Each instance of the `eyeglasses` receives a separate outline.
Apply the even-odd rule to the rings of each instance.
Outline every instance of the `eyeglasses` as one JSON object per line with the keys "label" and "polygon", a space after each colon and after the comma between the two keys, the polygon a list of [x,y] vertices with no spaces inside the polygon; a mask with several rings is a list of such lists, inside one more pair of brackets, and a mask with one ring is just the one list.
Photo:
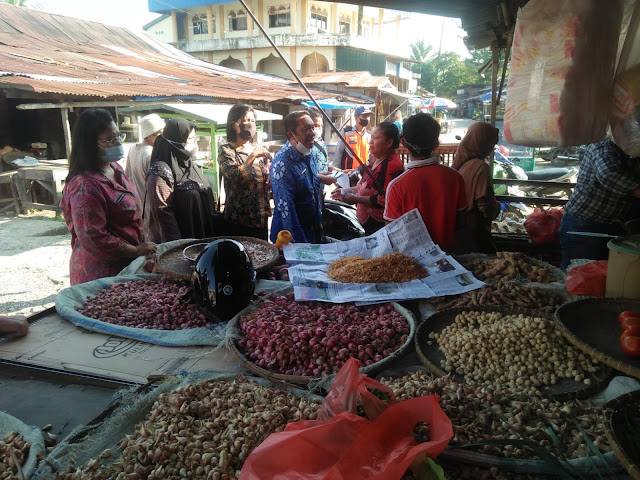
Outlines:
{"label": "eyeglasses", "polygon": [[126,133],[119,133],[119,134],[109,139],[99,139],[99,140],[109,144],[112,146],[116,145],[118,143],[122,144],[126,138]]}

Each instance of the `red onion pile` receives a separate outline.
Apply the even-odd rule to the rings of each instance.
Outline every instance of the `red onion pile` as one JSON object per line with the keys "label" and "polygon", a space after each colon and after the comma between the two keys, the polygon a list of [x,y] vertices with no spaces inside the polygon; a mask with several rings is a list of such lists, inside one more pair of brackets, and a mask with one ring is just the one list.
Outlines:
{"label": "red onion pile", "polygon": [[188,282],[176,281],[164,278],[160,280],[142,280],[111,284],[109,288],[101,290],[96,296],[88,299],[76,310],[85,316],[105,322],[128,327],[164,330],[174,330],[204,327],[211,324],[201,310],[194,304],[181,299],[189,290]]}
{"label": "red onion pile", "polygon": [[271,296],[260,308],[240,317],[239,324],[243,335],[236,343],[242,353],[259,367],[282,374],[317,377],[337,372],[350,357],[358,358],[364,366],[368,366],[389,356],[407,341],[410,327],[405,317],[395,311],[392,304],[357,307],[352,304],[333,305],[319,302],[295,302],[292,294],[282,297]]}

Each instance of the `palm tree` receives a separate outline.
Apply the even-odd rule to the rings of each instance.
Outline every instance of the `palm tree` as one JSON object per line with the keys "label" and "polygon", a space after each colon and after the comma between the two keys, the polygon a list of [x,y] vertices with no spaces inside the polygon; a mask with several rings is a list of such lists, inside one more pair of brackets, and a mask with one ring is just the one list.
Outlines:
{"label": "palm tree", "polygon": [[425,45],[424,40],[421,39],[410,45],[412,52],[412,60],[417,62],[422,63],[428,60],[431,55],[433,47],[432,45]]}

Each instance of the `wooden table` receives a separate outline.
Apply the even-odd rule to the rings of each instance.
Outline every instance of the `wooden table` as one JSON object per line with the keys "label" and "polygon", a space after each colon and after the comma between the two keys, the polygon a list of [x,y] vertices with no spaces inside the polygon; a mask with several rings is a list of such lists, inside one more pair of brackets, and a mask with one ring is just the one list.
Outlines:
{"label": "wooden table", "polygon": [[[20,200],[22,211],[26,213],[26,209],[33,208],[49,210],[55,210],[59,215],[60,211],[59,205],[63,187],[63,183],[68,173],[68,168],[63,165],[58,165],[52,163],[21,167],[18,171],[15,177],[15,182]],[[52,194],[53,200],[51,204],[41,203],[34,200],[32,187],[35,183],[39,184]]]}

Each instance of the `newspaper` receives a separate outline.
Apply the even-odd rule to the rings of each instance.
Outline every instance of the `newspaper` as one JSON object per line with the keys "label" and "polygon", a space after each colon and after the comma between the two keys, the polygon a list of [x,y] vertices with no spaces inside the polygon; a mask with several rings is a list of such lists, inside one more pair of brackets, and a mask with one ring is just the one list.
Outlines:
{"label": "newspaper", "polygon": [[[290,280],[294,287],[295,300],[315,300],[335,303],[354,302],[364,304],[434,297],[457,294],[480,288],[484,283],[478,280],[452,257],[443,252],[433,241],[417,209],[414,209],[371,235],[351,240],[326,244],[317,244],[295,243],[284,246],[283,251],[286,261],[291,264],[289,271]],[[327,274],[329,265],[334,261],[347,256],[360,256],[364,258],[372,258],[394,253],[401,252],[415,258],[424,266],[428,273],[427,277],[402,283],[342,283],[331,280]]]}

